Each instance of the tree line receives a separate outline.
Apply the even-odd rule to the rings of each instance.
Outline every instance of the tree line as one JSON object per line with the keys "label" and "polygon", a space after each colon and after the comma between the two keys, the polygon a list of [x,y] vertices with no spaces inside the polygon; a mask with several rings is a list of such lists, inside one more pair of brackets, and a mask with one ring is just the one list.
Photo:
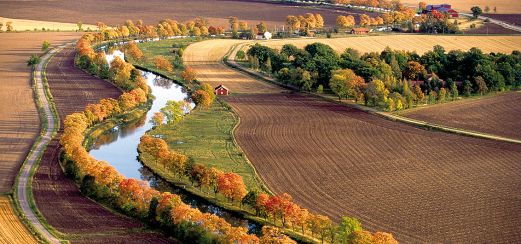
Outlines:
{"label": "tree line", "polygon": [[400,51],[387,48],[380,53],[374,52],[362,54],[355,50],[348,48],[340,55],[327,45],[319,43],[308,44],[302,50],[291,44],[284,45],[280,51],[258,44],[252,45],[247,52],[247,56],[250,67],[276,77],[280,82],[291,85],[303,90],[320,92],[330,91],[341,99],[351,98],[367,105],[384,108],[389,111],[405,109],[424,103],[442,103],[448,100],[456,100],[461,94],[468,96],[475,94],[482,95],[490,92],[510,90],[521,87],[521,52],[515,51],[510,54],[494,53],[486,54],[477,48],[473,48],[468,51],[454,50],[446,52],[444,48],[438,45],[431,50],[419,56],[416,52]]}

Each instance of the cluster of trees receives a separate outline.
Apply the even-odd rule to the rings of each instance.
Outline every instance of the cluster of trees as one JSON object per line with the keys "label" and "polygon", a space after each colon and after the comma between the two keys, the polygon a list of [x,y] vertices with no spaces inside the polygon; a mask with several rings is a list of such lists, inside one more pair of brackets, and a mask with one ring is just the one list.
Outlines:
{"label": "cluster of trees", "polygon": [[228,20],[232,34],[232,38],[251,39],[255,39],[258,33],[264,33],[268,30],[267,26],[264,22],[260,22],[259,24],[249,27],[248,22],[239,20],[238,18],[234,16],[229,16]]}
{"label": "cluster of trees", "polygon": [[473,48],[466,52],[458,50],[447,52],[440,46],[435,46],[433,50],[420,55],[414,52],[397,51],[387,48],[380,53],[373,52],[362,55],[357,51],[352,49],[347,49],[343,54],[339,55],[329,46],[319,43],[312,43],[302,49],[290,44],[284,45],[280,51],[256,44],[249,49],[247,53],[252,68],[274,75],[283,83],[309,91],[315,89],[319,92],[329,89],[340,98],[352,98],[356,101],[363,101],[367,105],[381,107],[391,111],[409,108],[417,104],[426,102],[433,103],[443,102],[450,99],[457,99],[459,95],[484,94],[490,91],[501,91],[521,86],[521,52],[515,51],[510,55],[498,53],[485,54],[477,48]]}
{"label": "cluster of trees", "polygon": [[132,20],[126,20],[124,24],[116,27],[109,27],[102,22],[97,22],[97,27],[99,32],[95,34],[97,40],[105,40],[119,38],[164,38],[176,36],[200,36],[219,35],[224,34],[224,28],[220,27],[210,26],[208,20],[202,17],[198,17],[185,23],[180,23],[174,20],[168,19],[163,19],[156,25],[145,25],[142,20],[137,20],[135,24]]}
{"label": "cluster of trees", "polygon": [[402,10],[406,8],[399,0],[391,0],[393,1],[385,0],[330,0],[331,3],[336,4],[350,4],[356,6],[364,6],[369,7],[386,9],[393,10]]}
{"label": "cluster of trees", "polygon": [[95,35],[90,33],[89,33],[82,36],[82,37],[77,43],[76,47],[78,55],[75,58],[75,63],[78,67],[83,69],[94,75],[98,76],[103,79],[108,79],[126,91],[130,91],[139,88],[147,94],[148,94],[149,89],[145,79],[141,76],[141,72],[132,65],[117,57],[111,62],[110,67],[107,62],[104,50],[95,52],[91,45],[95,39]]}
{"label": "cluster of trees", "polygon": [[141,154],[149,155],[154,159],[154,163],[173,173],[178,179],[185,178],[190,180],[196,186],[202,189],[211,189],[216,194],[220,194],[235,203],[241,203],[241,201],[247,193],[246,187],[241,176],[232,172],[225,173],[213,167],[207,167],[201,164],[196,163],[186,157],[169,149],[167,143],[162,139],[144,135],[141,139],[138,149]]}
{"label": "cluster of trees", "polygon": [[309,33],[310,30],[323,28],[324,26],[324,20],[322,16],[319,14],[307,13],[304,15],[300,15],[296,16],[292,15],[287,16],[286,21],[291,31],[297,31],[297,30],[302,33]]}

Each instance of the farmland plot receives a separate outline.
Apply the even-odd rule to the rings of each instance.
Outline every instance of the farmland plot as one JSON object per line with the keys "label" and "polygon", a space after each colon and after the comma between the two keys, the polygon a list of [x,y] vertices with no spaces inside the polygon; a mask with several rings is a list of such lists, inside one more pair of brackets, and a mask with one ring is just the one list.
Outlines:
{"label": "farmland plot", "polygon": [[17,215],[13,210],[10,202],[8,198],[4,196],[0,196],[0,243],[25,243],[38,243],[34,238],[20,221]]}
{"label": "farmland plot", "polygon": [[[279,89],[272,92],[257,93],[255,89],[248,95],[249,86],[241,86],[236,82],[240,95],[225,98],[242,119],[235,135],[239,144],[269,187],[277,193],[287,192],[293,196],[296,202],[316,212],[328,215],[336,220],[345,215],[357,217],[371,231],[381,230],[393,233],[401,242],[517,242],[521,241],[521,214],[519,186],[521,181],[518,176],[521,172],[521,146],[423,130],[412,126],[394,122],[350,108],[308,96]],[[202,81],[223,80],[223,85],[228,85],[226,77],[234,77],[245,84],[262,83],[232,70],[217,62],[215,57],[210,57],[206,63],[196,67]],[[199,50],[198,60],[204,63],[204,53],[216,52],[197,48],[212,48],[211,44],[203,42],[195,44],[185,52],[186,57]],[[204,76],[210,70],[214,75]],[[222,48],[223,43],[214,44]]]}

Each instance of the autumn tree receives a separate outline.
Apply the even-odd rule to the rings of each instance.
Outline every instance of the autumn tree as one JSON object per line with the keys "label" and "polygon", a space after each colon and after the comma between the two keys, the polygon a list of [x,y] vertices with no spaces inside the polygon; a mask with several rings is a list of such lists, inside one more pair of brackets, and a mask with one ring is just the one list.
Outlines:
{"label": "autumn tree", "polygon": [[349,16],[338,16],[336,20],[336,23],[338,27],[345,28],[353,27],[356,24],[355,19],[352,15],[347,15]]}
{"label": "autumn tree", "polygon": [[187,82],[191,83],[192,81],[196,80],[197,73],[196,72],[193,68],[189,67],[187,67],[182,73],[181,75],[183,79]]}
{"label": "autumn tree", "polygon": [[233,173],[226,173],[219,175],[218,182],[218,191],[231,201],[235,201],[240,202],[247,193],[245,185],[241,176],[237,174]]}
{"label": "autumn tree", "polygon": [[134,67],[119,57],[115,57],[113,61],[111,62],[109,71],[111,79],[120,87],[125,88],[123,89],[129,90],[133,87],[132,86],[129,82],[131,74],[132,69],[134,69]]}
{"label": "autumn tree", "polygon": [[162,125],[165,119],[165,115],[163,113],[159,112],[155,112],[152,118],[151,117],[151,122],[156,126]]}
{"label": "autumn tree", "polygon": [[286,19],[286,23],[287,23],[290,29],[290,30],[294,31],[300,29],[301,26],[298,17],[297,17],[293,15],[288,15]]}
{"label": "autumn tree", "polygon": [[416,80],[422,78],[426,73],[425,67],[421,64],[419,62],[413,61],[409,61],[407,64],[406,68],[403,73],[404,77],[405,77],[410,80]]}
{"label": "autumn tree", "polygon": [[316,28],[323,28],[324,26],[324,20],[321,14],[316,13],[315,16],[316,24]]}
{"label": "autumn tree", "polygon": [[125,53],[129,55],[131,57],[136,60],[139,60],[143,58],[144,56],[142,52],[139,48],[134,41],[130,41],[125,45],[124,50],[126,51]]}
{"label": "autumn tree", "polygon": [[373,244],[373,238],[372,234],[368,231],[362,230],[357,231],[353,232],[351,240],[351,243],[364,244]]}
{"label": "autumn tree", "polygon": [[192,95],[192,99],[199,109],[200,108],[206,109],[210,107],[213,101],[211,95],[210,97],[209,93],[204,90],[196,90]]}
{"label": "autumn tree", "polygon": [[215,100],[216,96],[215,92],[214,94],[214,90],[213,88],[210,84],[206,83],[202,83],[201,86],[201,90],[204,90],[210,97],[212,101]]}
{"label": "autumn tree", "polygon": [[369,83],[366,90],[366,98],[371,101],[373,106],[377,106],[381,103],[385,102],[386,101],[389,94],[389,92],[382,81],[378,79],[375,79],[370,82]]}
{"label": "autumn tree", "polygon": [[154,63],[156,67],[156,68],[170,72],[174,71],[173,70],[173,66],[170,61],[165,58],[164,56],[159,55],[154,57]]}
{"label": "autumn tree", "polygon": [[375,232],[372,238],[372,243],[375,244],[398,244],[398,241],[395,240],[392,234],[383,232]]}
{"label": "autumn tree", "polygon": [[344,69],[340,70],[332,71],[332,77],[330,81],[330,86],[333,91],[339,98],[339,99],[344,98],[351,96],[355,98],[356,101],[359,96],[357,95],[362,93],[361,86],[366,83],[363,78],[355,74],[352,70],[348,69]]}
{"label": "autumn tree", "polygon": [[414,87],[414,89],[415,101],[417,105],[421,102],[423,102],[425,98],[425,94],[423,92],[421,88],[417,83]]}
{"label": "autumn tree", "polygon": [[270,244],[281,243],[287,244],[296,243],[295,241],[283,234],[283,233],[279,228],[267,225],[264,225],[262,229],[262,236],[260,239],[260,244]]}
{"label": "autumn tree", "polygon": [[13,23],[11,21],[7,21],[9,22],[6,22],[6,30],[7,32],[11,32],[14,31]]}
{"label": "autumn tree", "polygon": [[265,23],[263,22],[261,22],[255,26],[257,27],[259,33],[265,33],[267,31],[267,27]]}
{"label": "autumn tree", "polygon": [[363,27],[370,25],[371,23],[371,19],[368,15],[364,14],[361,14],[360,17],[360,26],[365,26]]}
{"label": "autumn tree", "polygon": [[418,7],[419,5],[419,9],[423,11],[424,10],[427,8],[427,3],[422,1],[423,2],[419,2]]}

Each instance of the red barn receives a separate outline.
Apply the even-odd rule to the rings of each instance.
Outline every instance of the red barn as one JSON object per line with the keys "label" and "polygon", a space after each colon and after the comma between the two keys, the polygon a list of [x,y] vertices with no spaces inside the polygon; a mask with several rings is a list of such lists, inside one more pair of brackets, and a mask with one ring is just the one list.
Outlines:
{"label": "red barn", "polygon": [[214,91],[216,95],[225,96],[229,95],[229,89],[222,85],[220,85],[216,87],[215,86]]}
{"label": "red barn", "polygon": [[424,11],[422,12],[425,14],[432,13],[430,12],[436,11],[446,14],[453,18],[455,18],[459,17],[459,13],[457,11],[453,10],[451,5],[449,4],[441,4],[439,5],[428,5]]}

